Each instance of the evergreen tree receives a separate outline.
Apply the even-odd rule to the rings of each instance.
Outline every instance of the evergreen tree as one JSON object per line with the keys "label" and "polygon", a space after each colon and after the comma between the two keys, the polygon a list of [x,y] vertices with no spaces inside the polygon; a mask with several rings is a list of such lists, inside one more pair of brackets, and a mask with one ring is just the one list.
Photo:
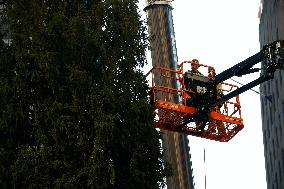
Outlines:
{"label": "evergreen tree", "polygon": [[145,27],[139,16],[137,4],[138,0],[91,0],[7,0],[2,14],[3,20],[7,20],[10,42],[0,40],[0,179],[0,188],[158,188],[164,184],[164,178],[167,173],[160,146],[158,132],[152,127],[153,117],[152,109],[149,103],[147,82],[139,67],[143,67],[146,62],[145,54],[146,42]]}

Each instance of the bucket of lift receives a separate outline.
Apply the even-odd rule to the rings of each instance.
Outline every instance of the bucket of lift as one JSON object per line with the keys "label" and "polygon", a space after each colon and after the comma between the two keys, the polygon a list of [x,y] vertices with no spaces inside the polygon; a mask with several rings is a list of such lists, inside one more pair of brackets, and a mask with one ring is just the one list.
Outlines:
{"label": "bucket of lift", "polygon": [[[215,76],[215,69],[210,66],[199,64],[197,66],[207,74],[192,74],[190,70],[186,72],[186,68],[195,64],[195,61],[185,61],[179,66],[178,70],[172,70],[167,68],[157,67],[152,68],[147,75],[149,78],[151,85],[151,102],[155,110],[155,118],[154,123],[155,127],[164,130],[172,131],[222,142],[226,142],[233,138],[244,127],[241,115],[241,108],[239,99],[239,95],[227,101],[218,104],[219,93],[223,95],[237,88],[237,86],[226,83],[220,83],[219,85],[212,88],[211,83]],[[215,106],[209,108],[208,104],[214,100],[217,102]]]}

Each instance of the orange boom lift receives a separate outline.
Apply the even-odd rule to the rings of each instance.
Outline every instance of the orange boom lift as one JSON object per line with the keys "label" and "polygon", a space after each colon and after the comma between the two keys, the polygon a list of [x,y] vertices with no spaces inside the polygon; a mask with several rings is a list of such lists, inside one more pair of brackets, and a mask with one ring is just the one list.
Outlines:
{"label": "orange boom lift", "polygon": [[[274,72],[278,69],[283,69],[284,61],[284,41],[276,41],[267,45],[258,53],[217,75],[216,76],[214,67],[201,64],[196,60],[182,62],[179,66],[177,70],[173,70],[160,67],[154,67],[148,72],[147,77],[150,77],[151,85],[151,102],[155,109],[155,127],[165,130],[173,131],[204,138],[222,142],[226,142],[233,138],[238,132],[244,128],[243,121],[241,114],[241,108],[239,96],[242,93],[268,80],[273,79]],[[241,87],[224,82],[233,76],[240,76],[256,72],[262,70],[261,76],[255,80]],[[179,99],[179,103],[173,103],[168,96],[177,96]],[[262,62],[262,68],[251,68],[259,62]],[[159,83],[155,83],[155,77],[159,77]],[[173,87],[168,87],[168,83],[174,83]],[[187,68],[192,67],[187,72]]]}

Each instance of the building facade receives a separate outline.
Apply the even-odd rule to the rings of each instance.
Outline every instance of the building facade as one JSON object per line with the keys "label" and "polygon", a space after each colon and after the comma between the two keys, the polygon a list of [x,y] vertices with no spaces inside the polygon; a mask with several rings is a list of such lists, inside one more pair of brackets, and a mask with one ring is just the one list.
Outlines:
{"label": "building facade", "polygon": [[[267,189],[284,189],[284,70],[277,70],[274,75],[274,79],[266,82],[260,85],[260,92],[270,98],[261,97],[262,126],[263,130],[263,138],[265,158]],[[284,0],[262,0],[261,3],[259,16],[260,20],[259,31],[259,38],[261,47],[276,40],[284,40]]]}
{"label": "building facade", "polygon": [[[172,15],[172,8],[169,1],[147,0],[148,6],[144,9],[147,13],[147,19],[149,32],[151,52],[152,63],[153,67],[162,67],[171,69],[176,71],[178,62],[177,57],[177,52],[175,42],[174,27]],[[167,161],[172,165],[173,173],[171,177],[167,178],[167,189],[193,189],[194,187],[192,169],[190,158],[190,154],[187,135],[174,132],[166,131],[162,131],[163,133],[162,143]],[[166,81],[158,74],[156,74],[154,79],[156,84],[172,87],[178,84],[174,82],[168,80]],[[168,95],[164,98],[166,98],[170,101],[175,103],[179,103],[180,97],[176,95]]]}

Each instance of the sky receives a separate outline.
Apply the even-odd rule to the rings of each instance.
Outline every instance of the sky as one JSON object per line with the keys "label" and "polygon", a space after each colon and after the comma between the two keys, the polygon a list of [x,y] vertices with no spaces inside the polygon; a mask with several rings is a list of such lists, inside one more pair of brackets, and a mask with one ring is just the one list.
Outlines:
{"label": "sky", "polygon": [[[259,40],[259,22],[258,13],[260,0],[193,0],[176,0],[172,2],[173,8],[173,15],[178,58],[179,63],[186,60],[198,59],[200,63],[215,67],[217,74],[260,51]],[[205,189],[205,173],[207,184],[206,189],[249,189],[253,188],[262,189],[266,189],[266,179],[261,119],[260,96],[252,91],[248,91],[240,95],[240,99],[242,108],[242,115],[244,122],[244,129],[237,134],[233,139],[226,143],[222,143],[196,137],[189,136],[189,143],[193,166],[193,171],[195,186],[196,189]],[[257,78],[259,73],[240,78],[234,77],[233,79],[245,84]],[[206,160],[204,164],[203,158],[204,148],[206,152]],[[140,0],[142,8],[145,4],[145,0]],[[258,86],[253,89],[260,91]],[[235,83],[228,79],[228,83]]]}

